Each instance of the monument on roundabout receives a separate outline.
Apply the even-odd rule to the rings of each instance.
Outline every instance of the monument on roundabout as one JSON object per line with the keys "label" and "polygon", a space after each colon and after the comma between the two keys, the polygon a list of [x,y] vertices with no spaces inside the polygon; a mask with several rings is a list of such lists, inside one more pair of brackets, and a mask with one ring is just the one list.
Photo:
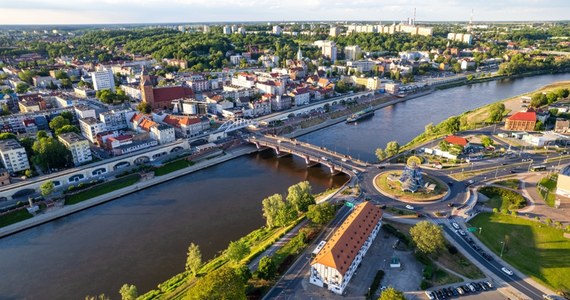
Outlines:
{"label": "monument on roundabout", "polygon": [[408,158],[408,159],[405,167],[399,179],[401,186],[401,191],[408,191],[414,193],[420,189],[424,188],[424,183],[422,173],[422,171],[420,167],[421,161],[417,156],[412,156]]}

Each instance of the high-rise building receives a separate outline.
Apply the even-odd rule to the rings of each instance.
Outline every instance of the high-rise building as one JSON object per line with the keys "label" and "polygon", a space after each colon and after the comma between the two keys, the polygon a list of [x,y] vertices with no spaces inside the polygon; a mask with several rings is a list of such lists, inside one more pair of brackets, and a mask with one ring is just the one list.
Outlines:
{"label": "high-rise building", "polygon": [[73,132],[58,134],[58,140],[71,152],[74,165],[76,166],[92,161],[92,156],[89,142],[84,138],[78,134]]}
{"label": "high-rise building", "polygon": [[8,139],[4,140],[0,140],[0,156],[3,164],[6,169],[10,172],[16,172],[26,170],[30,168],[29,162],[26,153],[25,148],[18,143],[15,139]]}
{"label": "high-rise building", "polygon": [[314,45],[319,47],[320,49],[321,47],[322,54],[324,57],[329,58],[332,62],[336,61],[337,57],[337,50],[336,43],[332,41],[324,40],[326,41],[320,40],[314,42]]}
{"label": "high-rise building", "polygon": [[346,46],[344,50],[345,58],[345,60],[358,60],[361,53],[361,48],[357,45],[353,46]]}
{"label": "high-rise building", "polygon": [[91,73],[92,80],[94,89],[96,91],[104,90],[105,89],[109,89],[113,91],[115,90],[115,83],[113,74],[111,69],[103,68],[99,70]]}
{"label": "high-rise building", "polygon": [[278,25],[274,26],[273,25],[272,33],[276,35],[281,35],[282,33],[282,28]]}
{"label": "high-rise building", "polygon": [[340,33],[340,28],[335,26],[336,27],[331,27],[330,30],[329,35],[333,37],[335,37],[339,35]]}
{"label": "high-rise building", "polygon": [[232,33],[232,30],[230,26],[229,25],[225,25],[223,28],[223,34],[227,34],[228,35]]}

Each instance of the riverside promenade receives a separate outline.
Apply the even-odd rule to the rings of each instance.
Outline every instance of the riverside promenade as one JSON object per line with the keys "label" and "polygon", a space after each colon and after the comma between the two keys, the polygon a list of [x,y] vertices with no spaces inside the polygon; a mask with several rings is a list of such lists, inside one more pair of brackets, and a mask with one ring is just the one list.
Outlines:
{"label": "riverside promenade", "polygon": [[176,178],[207,168],[251,153],[257,152],[256,146],[248,146],[241,146],[225,153],[223,155],[203,160],[191,166],[161,176],[157,176],[145,181],[140,181],[130,186],[125,187],[106,194],[89,199],[76,204],[66,206],[43,213],[37,215],[31,218],[0,228],[0,238],[46,223],[51,221],[92,207],[115,199]]}

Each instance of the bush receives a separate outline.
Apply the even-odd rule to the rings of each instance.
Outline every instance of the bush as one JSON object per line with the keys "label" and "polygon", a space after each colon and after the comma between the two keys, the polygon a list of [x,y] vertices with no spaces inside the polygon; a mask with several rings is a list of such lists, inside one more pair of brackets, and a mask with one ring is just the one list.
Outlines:
{"label": "bush", "polygon": [[383,224],[382,226],[386,231],[400,239],[401,242],[408,246],[410,242],[407,236],[401,232],[391,225],[389,224]]}
{"label": "bush", "polygon": [[458,249],[454,246],[450,245],[449,247],[448,245],[448,252],[451,254],[456,254],[458,253]]}
{"label": "bush", "polygon": [[383,278],[385,274],[386,273],[382,270],[378,270],[370,287],[369,291],[370,291],[368,295],[367,294],[367,299],[372,299],[377,290],[380,285],[381,281]]}
{"label": "bush", "polygon": [[425,280],[422,280],[420,286],[421,289],[424,290],[425,290],[431,287],[431,284]]}
{"label": "bush", "polygon": [[423,271],[423,275],[424,279],[428,279],[428,280],[432,278],[434,270],[433,265],[429,264],[428,266],[427,264]]}

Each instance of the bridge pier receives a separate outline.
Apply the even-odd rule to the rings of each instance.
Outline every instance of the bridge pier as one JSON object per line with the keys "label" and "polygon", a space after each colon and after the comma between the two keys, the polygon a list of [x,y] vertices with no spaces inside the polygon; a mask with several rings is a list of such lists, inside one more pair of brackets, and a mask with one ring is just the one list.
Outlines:
{"label": "bridge pier", "polygon": [[319,164],[318,162],[313,161],[312,162],[308,156],[304,156],[304,159],[306,163],[307,167],[313,167]]}

